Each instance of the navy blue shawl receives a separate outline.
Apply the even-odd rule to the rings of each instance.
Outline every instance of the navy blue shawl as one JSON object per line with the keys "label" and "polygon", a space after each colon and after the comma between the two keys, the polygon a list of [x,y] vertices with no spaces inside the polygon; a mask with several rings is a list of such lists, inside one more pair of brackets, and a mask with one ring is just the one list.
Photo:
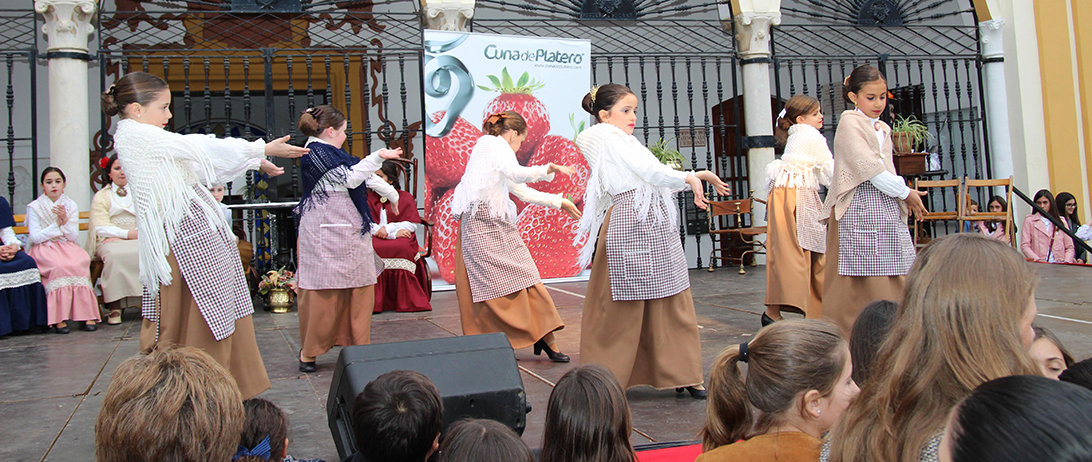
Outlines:
{"label": "navy blue shawl", "polygon": [[[362,160],[350,155],[343,150],[322,142],[314,142],[308,145],[310,152],[301,157],[301,170],[304,194],[295,211],[297,218],[317,204],[323,203],[328,198],[328,192],[323,188],[315,189],[319,181],[332,170],[331,179],[335,184],[344,184],[348,170]],[[365,234],[370,233],[370,227],[373,222],[367,201],[368,190],[363,182],[358,186],[348,190],[351,199],[362,218],[363,226],[360,233]],[[344,165],[345,169],[337,169]]]}

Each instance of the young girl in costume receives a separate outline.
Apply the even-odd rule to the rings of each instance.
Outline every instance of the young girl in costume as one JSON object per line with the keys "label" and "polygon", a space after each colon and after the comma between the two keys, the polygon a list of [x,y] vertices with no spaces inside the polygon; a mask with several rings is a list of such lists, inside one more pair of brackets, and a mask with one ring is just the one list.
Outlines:
{"label": "young girl in costume", "polygon": [[315,358],[337,345],[347,346],[368,344],[370,340],[370,319],[374,308],[376,279],[383,267],[373,251],[371,232],[373,220],[367,205],[368,188],[380,188],[397,203],[398,196],[391,187],[374,175],[384,160],[400,157],[401,150],[380,149],[361,160],[340,149],[346,138],[347,121],[343,113],[332,105],[321,105],[306,110],[299,118],[298,129],[309,137],[306,145],[311,151],[300,160],[305,194],[296,210],[299,220],[298,302],[301,346],[299,371],[312,372],[316,371]]}
{"label": "young girl in costume", "polygon": [[[704,453],[695,462],[751,461],[813,462],[819,459],[823,436],[837,421],[860,390],[852,378],[852,365],[849,348],[836,326],[824,320],[805,319],[780,322],[760,330],[753,340],[724,349],[714,362],[710,377],[709,403],[706,407],[706,421],[701,433]],[[740,370],[739,363],[747,363],[745,376]]]}
{"label": "young girl in costume", "polygon": [[568,362],[569,358],[558,350],[553,332],[564,327],[553,301],[541,281],[539,272],[515,225],[517,217],[514,203],[509,198],[510,193],[525,202],[564,210],[575,219],[582,215],[573,203],[557,194],[546,194],[527,187],[526,183],[553,179],[555,173],[573,174],[573,167],[553,164],[528,167],[520,166],[515,155],[527,136],[528,128],[524,118],[514,111],[492,113],[483,124],[483,135],[474,146],[464,174],[453,195],[452,214],[459,217],[460,229],[456,245],[456,286],[464,335],[504,332],[515,350],[533,345],[536,356],[544,351],[553,362]]}
{"label": "young girl in costume", "polygon": [[102,261],[103,269],[99,280],[102,288],[103,300],[109,310],[107,323],[111,325],[121,324],[122,309],[134,306],[139,307],[143,289],[139,276],[138,258],[139,254],[137,223],[133,198],[129,193],[127,179],[116,156],[103,157],[99,165],[104,171],[104,185],[92,198],[89,232],[86,248],[91,257]]}
{"label": "young girl in costume", "polygon": [[30,248],[27,253],[36,261],[47,294],[48,322],[55,327],[57,333],[69,333],[66,321],[84,321],[84,330],[93,331],[97,329],[96,324],[100,319],[97,299],[92,289],[89,269],[90,257],[78,244],[78,205],[64,193],[65,174],[57,167],[46,167],[41,174],[41,184],[44,194],[27,205],[26,220],[28,228]]}
{"label": "young girl in costume", "polygon": [[[395,161],[384,161],[377,175],[398,192],[398,200],[393,202],[373,191],[369,191],[368,200],[370,211],[375,222],[372,226],[373,247],[377,256],[383,259],[385,269],[376,281],[374,313],[379,313],[386,310],[405,312],[430,311],[431,307],[426,289],[432,282],[427,263],[421,257],[415,232],[421,220],[416,207],[416,200],[409,192],[399,189],[398,178],[400,167]],[[404,205],[396,209],[395,205],[400,203]]]}
{"label": "young girl in costume", "polygon": [[171,91],[165,81],[151,74],[132,71],[102,93],[102,109],[108,116],[121,115],[113,138],[137,211],[140,280],[143,284],[141,351],[172,344],[201,348],[232,374],[244,399],[270,388],[269,381],[256,342],[252,320],[253,304],[246,285],[234,236],[207,187],[234,179],[247,171],[259,169],[272,176],[284,173],[264,156],[298,157],[307,150],[285,144],[288,136],[266,143],[260,139],[253,142],[233,138],[219,139],[204,135],[181,135],[164,130],[170,118]]}
{"label": "young girl in costume", "polygon": [[585,214],[580,223],[575,244],[582,246],[580,265],[584,268],[593,260],[583,314],[581,340],[581,363],[606,365],[625,389],[640,385],[689,391],[694,398],[704,399],[701,351],[696,315],[690,290],[686,258],[679,239],[677,209],[673,192],[689,187],[694,193],[695,204],[702,209],[708,208],[701,181],[710,182],[721,196],[730,193],[727,185],[709,171],[683,172],[666,167],[633,136],[636,120],[637,98],[628,87],[608,83],[584,96],[582,107],[596,118],[597,123],[579,135],[576,140],[591,169],[584,200]]}
{"label": "young girl in costume", "polygon": [[854,69],[844,84],[843,97],[856,109],[844,111],[840,118],[834,141],[835,164],[833,182],[824,205],[824,216],[829,218],[827,238],[827,259],[824,280],[823,314],[835,322],[848,337],[857,314],[868,304],[876,300],[901,300],[906,275],[914,261],[916,252],[907,225],[908,213],[918,217],[925,213],[921,198],[926,193],[911,190],[895,172],[890,127],[879,119],[887,104],[887,86],[884,76],[874,67],[864,65]]}
{"label": "young girl in costume", "polygon": [[[10,333],[31,330],[35,332],[48,325],[47,296],[41,281],[41,274],[34,259],[21,250],[22,246],[13,229],[16,224],[9,204],[5,198],[0,197],[0,270],[0,337]],[[67,332],[67,327],[62,329]]]}
{"label": "young girl in costume", "polygon": [[776,135],[785,148],[782,158],[772,162],[767,166],[768,216],[766,310],[762,318],[762,326],[781,319],[781,309],[799,311],[809,318],[819,318],[822,314],[824,256],[826,245],[826,226],[821,222],[823,204],[818,192],[820,185],[829,186],[834,166],[833,157],[822,134],[823,118],[818,100],[807,95],[796,95],[789,99],[776,123]]}

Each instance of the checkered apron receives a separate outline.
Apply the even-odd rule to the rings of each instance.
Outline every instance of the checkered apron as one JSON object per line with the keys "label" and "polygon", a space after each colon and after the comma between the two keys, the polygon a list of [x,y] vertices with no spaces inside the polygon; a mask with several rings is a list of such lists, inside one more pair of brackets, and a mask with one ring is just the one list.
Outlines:
{"label": "checkered apron", "polygon": [[362,217],[346,191],[331,191],[325,200],[316,201],[313,208],[303,211],[300,220],[298,246],[299,250],[298,281],[299,288],[311,290],[344,289],[366,287],[375,284],[379,273],[383,268],[382,260],[377,257],[373,249],[371,234],[361,234]]}
{"label": "checkered apron", "polygon": [[824,207],[817,190],[805,187],[797,187],[796,192],[796,220],[798,241],[803,249],[818,253],[825,253],[827,228],[819,220],[823,218],[822,213]]}
{"label": "checkered apron", "polygon": [[686,260],[676,224],[666,219],[667,210],[663,201],[656,198],[651,203],[646,222],[639,222],[634,205],[635,189],[613,196],[613,206],[606,238],[606,247],[612,297],[613,301],[651,300],[673,296],[690,287]]}
{"label": "checkered apron", "polygon": [[503,218],[491,218],[489,206],[485,203],[478,201],[476,209],[473,205],[459,217],[462,250],[470,285],[473,302],[477,303],[509,295],[540,283],[540,274],[517,228],[511,223]]}
{"label": "checkered apron", "polygon": [[857,186],[854,196],[844,215],[838,222],[839,242],[838,271],[841,276],[898,276],[907,274],[915,259],[916,253],[907,224],[902,222],[898,199],[885,195],[869,182],[866,181]]}
{"label": "checkered apron", "polygon": [[[170,251],[175,257],[181,274],[187,284],[196,303],[217,341],[224,339],[234,333],[234,321],[253,314],[253,305],[244,276],[235,237],[226,229],[212,225],[196,202],[191,201],[189,213],[181,219],[179,233],[170,244]],[[159,322],[159,303],[145,290],[142,299],[142,316],[152,322]],[[198,193],[198,200],[211,200],[211,195]],[[195,189],[204,187],[197,183]]]}

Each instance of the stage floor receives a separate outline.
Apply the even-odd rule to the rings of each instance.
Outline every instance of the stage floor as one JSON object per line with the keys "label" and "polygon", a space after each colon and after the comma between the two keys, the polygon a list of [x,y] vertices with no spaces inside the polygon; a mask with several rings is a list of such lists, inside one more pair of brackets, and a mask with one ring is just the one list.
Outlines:
{"label": "stage floor", "polygon": [[[136,310],[128,310],[121,326],[102,326],[96,333],[73,329],[71,335],[50,334],[10,336],[0,340],[0,461],[81,461],[94,459],[94,423],[113,371],[126,358],[137,353],[140,323]],[[319,358],[317,374],[299,374],[295,355],[299,348],[297,313],[275,314],[259,311],[253,316],[259,345],[273,388],[259,395],[280,405],[290,417],[290,456],[337,461],[337,453],[327,425],[326,402],[338,348]],[[690,273],[701,335],[705,372],[721,348],[744,341],[756,332],[764,308],[765,278],[764,267],[753,267],[741,276],[735,268],[718,269],[714,274],[700,269]],[[1053,330],[1078,360],[1092,356],[1092,285],[1088,284],[1092,269],[1086,267],[1036,264],[1042,280],[1036,295],[1039,312],[1037,323]],[[548,285],[566,326],[557,336],[561,349],[572,357],[573,363],[557,364],[533,355],[530,348],[516,351],[521,376],[532,408],[523,439],[531,448],[540,446],[547,400],[553,385],[565,372],[579,363],[580,320],[586,282]],[[632,441],[636,444],[695,439],[704,418],[705,402],[690,399],[688,395],[639,387],[628,391],[634,426]],[[460,335],[459,315],[454,292],[435,293],[432,313],[386,313],[372,317],[372,343],[380,343]]]}

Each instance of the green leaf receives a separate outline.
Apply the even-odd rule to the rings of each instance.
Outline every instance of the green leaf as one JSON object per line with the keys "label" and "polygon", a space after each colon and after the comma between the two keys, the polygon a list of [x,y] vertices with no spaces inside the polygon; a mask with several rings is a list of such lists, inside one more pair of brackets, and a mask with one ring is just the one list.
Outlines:
{"label": "green leaf", "polygon": [[513,82],[510,75],[506,67],[502,69],[502,89],[510,89],[514,87]]}
{"label": "green leaf", "polygon": [[585,128],[586,127],[586,123],[585,121],[581,121],[579,127],[578,132],[582,132]]}
{"label": "green leaf", "polygon": [[483,85],[477,85],[478,88],[485,91],[491,91],[494,89],[485,86]]}
{"label": "green leaf", "polygon": [[523,87],[530,81],[530,77],[528,73],[524,72],[519,79],[517,83],[518,88],[519,87]]}
{"label": "green leaf", "polygon": [[487,77],[496,87],[498,90],[501,86],[502,88],[501,82],[496,76],[492,75],[488,75]]}

